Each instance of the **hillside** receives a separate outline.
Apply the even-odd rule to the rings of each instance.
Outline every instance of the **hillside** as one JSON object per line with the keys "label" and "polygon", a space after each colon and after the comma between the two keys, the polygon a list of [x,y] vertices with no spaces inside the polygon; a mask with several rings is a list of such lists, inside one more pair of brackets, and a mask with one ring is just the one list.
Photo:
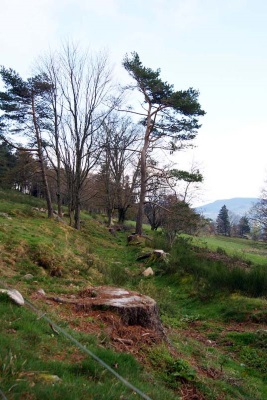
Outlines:
{"label": "hillside", "polygon": [[[239,272],[237,283],[245,281],[246,272],[239,271],[237,267],[248,269],[251,264],[237,258],[227,257],[226,252],[206,252],[205,248],[199,249],[199,254],[193,253],[188,239],[183,239],[171,250],[169,262],[150,259],[137,260],[138,256],[150,251],[152,247],[167,250],[160,234],[156,234],[152,241],[139,240],[137,244],[127,245],[128,228],[117,230],[111,234],[105,225],[103,216],[82,213],[82,228],[79,232],[67,226],[67,220],[48,220],[42,210],[42,200],[14,192],[0,192],[0,276],[1,288],[6,285],[20,291],[28,303],[23,308],[13,304],[4,294],[0,294],[0,387],[9,400],[18,399],[52,399],[79,400],[86,399],[103,400],[134,399],[141,398],[157,400],[197,400],[246,399],[261,400],[267,397],[266,373],[267,323],[267,300],[259,297],[247,297],[240,286],[239,292],[223,288],[230,279],[222,263],[231,263],[231,273]],[[76,299],[82,302],[88,296],[93,298],[98,295],[98,288],[103,286],[118,287],[149,296],[157,301],[161,321],[164,328],[164,337],[153,328],[125,322],[119,315],[105,308],[98,310],[75,306]],[[149,266],[153,268],[155,275],[145,278],[142,273]],[[258,289],[267,290],[260,275],[262,270],[256,270],[262,286],[255,280]],[[92,357],[91,353],[111,368],[115,375]],[[206,280],[208,268],[213,272],[210,281]],[[129,382],[132,386],[127,386],[118,376]]]}
{"label": "hillside", "polygon": [[233,198],[231,199],[224,199],[215,201],[211,203],[206,204],[196,208],[196,210],[207,218],[214,220],[216,219],[221,208],[224,204],[228,210],[239,217],[241,217],[248,213],[251,208],[258,200],[257,198]]}

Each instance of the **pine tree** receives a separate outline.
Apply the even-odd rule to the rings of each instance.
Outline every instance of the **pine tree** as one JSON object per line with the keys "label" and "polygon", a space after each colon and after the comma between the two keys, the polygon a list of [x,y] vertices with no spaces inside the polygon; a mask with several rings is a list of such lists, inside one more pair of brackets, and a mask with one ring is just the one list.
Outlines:
{"label": "pine tree", "polygon": [[230,227],[231,229],[230,223],[229,214],[228,210],[225,205],[220,209],[220,210],[216,220],[216,227],[217,233],[226,236],[230,236]]}
{"label": "pine tree", "polygon": [[15,156],[11,146],[4,142],[3,142],[1,143],[0,144],[0,187],[11,188],[12,188],[14,182],[13,182],[12,178],[11,173],[15,166],[17,161],[16,156]]}
{"label": "pine tree", "polygon": [[[17,72],[11,69],[0,67],[0,76],[4,85],[4,91],[0,93],[0,108],[1,112],[0,121],[0,137],[7,143],[18,150],[23,150],[36,154],[40,165],[42,181],[44,187],[47,204],[48,214],[49,219],[53,217],[53,210],[50,189],[48,185],[45,162],[43,132],[49,130],[49,107],[45,96],[50,89],[50,85],[46,80],[45,75],[38,75],[25,81],[21,78]],[[11,132],[18,141],[21,137],[28,138],[27,148],[21,146],[16,143],[14,138],[8,139]]]}
{"label": "pine tree", "polygon": [[191,88],[185,90],[175,91],[173,85],[167,83],[160,78],[161,69],[153,70],[143,65],[137,53],[133,52],[130,56],[126,55],[123,62],[123,66],[135,82],[127,87],[131,90],[136,89],[141,93],[143,99],[142,106],[139,110],[134,110],[128,109],[128,112],[133,112],[141,117],[141,123],[144,127],[143,143],[140,152],[140,191],[138,211],[136,222],[136,233],[142,234],[142,223],[144,211],[143,209],[147,192],[147,165],[148,155],[156,145],[173,153],[174,151],[184,149],[190,146],[192,140],[196,137],[197,131],[200,127],[197,118],[205,114],[198,101],[199,92]]}
{"label": "pine tree", "polygon": [[245,216],[241,218],[238,225],[239,231],[239,235],[242,236],[250,233],[250,227],[248,218]]}

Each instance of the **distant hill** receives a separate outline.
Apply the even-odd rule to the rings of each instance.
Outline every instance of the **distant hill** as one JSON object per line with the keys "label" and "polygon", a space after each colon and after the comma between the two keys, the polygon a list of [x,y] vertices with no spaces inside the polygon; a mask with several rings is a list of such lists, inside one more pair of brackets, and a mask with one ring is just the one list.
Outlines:
{"label": "distant hill", "polygon": [[195,208],[195,210],[203,215],[207,218],[211,218],[215,221],[222,206],[225,205],[229,211],[240,217],[244,216],[258,200],[257,198],[233,198],[230,199],[217,200],[211,203],[209,203],[200,207]]}

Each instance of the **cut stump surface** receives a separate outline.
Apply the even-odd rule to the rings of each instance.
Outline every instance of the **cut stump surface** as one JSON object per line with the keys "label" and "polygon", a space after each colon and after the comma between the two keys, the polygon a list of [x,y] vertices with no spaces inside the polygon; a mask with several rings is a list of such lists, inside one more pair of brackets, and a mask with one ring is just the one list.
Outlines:
{"label": "cut stump surface", "polygon": [[159,316],[157,304],[154,299],[136,292],[124,289],[107,286],[102,286],[98,287],[93,287],[79,292],[76,296],[66,297],[49,298],[55,301],[65,303],[75,304],[77,311],[104,310],[115,312],[119,314],[124,324],[129,325],[140,325],[147,328],[151,328],[163,334],[163,328]]}

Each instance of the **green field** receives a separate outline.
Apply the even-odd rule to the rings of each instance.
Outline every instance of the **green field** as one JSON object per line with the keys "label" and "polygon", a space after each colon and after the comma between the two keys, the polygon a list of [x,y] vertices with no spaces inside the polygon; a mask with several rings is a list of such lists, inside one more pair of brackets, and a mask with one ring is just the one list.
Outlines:
{"label": "green field", "polygon": [[231,256],[235,256],[245,260],[250,261],[255,264],[262,265],[267,265],[267,243],[245,239],[232,237],[216,236],[207,236],[203,237],[194,237],[194,243],[198,246],[203,247],[207,247],[211,250],[216,251],[221,248],[225,250],[225,252]]}

